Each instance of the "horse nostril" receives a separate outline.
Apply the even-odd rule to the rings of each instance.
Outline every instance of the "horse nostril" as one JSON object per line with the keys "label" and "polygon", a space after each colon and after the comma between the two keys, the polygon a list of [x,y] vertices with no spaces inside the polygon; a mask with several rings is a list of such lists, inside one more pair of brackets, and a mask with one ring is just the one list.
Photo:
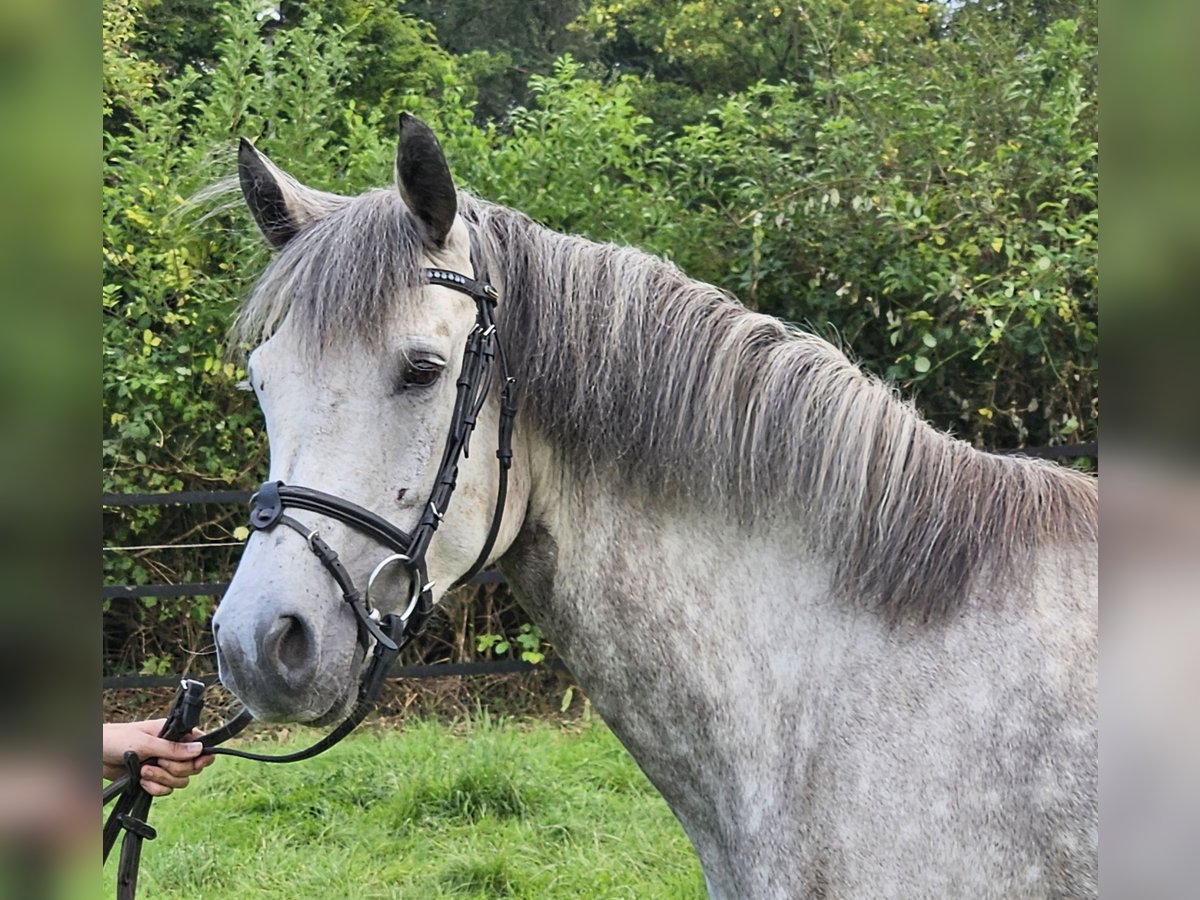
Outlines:
{"label": "horse nostril", "polygon": [[308,629],[299,618],[292,616],[281,616],[274,624],[268,634],[265,643],[265,648],[270,657],[274,658],[286,674],[298,674],[312,666],[312,643]]}

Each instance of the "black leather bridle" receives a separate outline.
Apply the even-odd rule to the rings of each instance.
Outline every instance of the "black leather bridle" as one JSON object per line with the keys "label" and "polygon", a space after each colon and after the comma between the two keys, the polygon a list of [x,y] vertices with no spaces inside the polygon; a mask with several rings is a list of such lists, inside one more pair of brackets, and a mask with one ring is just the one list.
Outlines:
{"label": "black leather bridle", "polygon": [[[394,655],[406,641],[423,633],[432,605],[432,584],[427,577],[426,554],[431,540],[447,510],[457,482],[460,459],[469,456],[469,442],[480,412],[490,392],[497,361],[502,375],[498,446],[499,476],[497,498],[491,523],[478,557],[458,583],[471,579],[487,563],[501,524],[507,495],[507,479],[512,457],[511,438],[516,409],[513,393],[515,382],[509,375],[493,318],[498,296],[490,284],[451,271],[430,268],[423,270],[423,282],[452,288],[470,296],[476,302],[477,320],[466,342],[450,429],[434,484],[414,531],[410,534],[368,510],[342,498],[313,489],[276,482],[265,482],[251,499],[250,526],[257,531],[269,531],[281,523],[301,534],[341,589],[358,622],[358,639],[366,652],[372,642]],[[392,551],[371,572],[365,590],[360,592],[334,552],[315,529],[308,528],[286,513],[288,509],[309,510],[344,523]],[[377,577],[394,564],[408,570],[409,598],[404,611],[383,616],[370,605],[370,590]]]}
{"label": "black leather bridle", "polygon": [[[264,762],[296,762],[326,751],[352,731],[372,710],[390,666],[410,639],[423,633],[432,608],[432,583],[428,581],[426,556],[432,536],[445,516],[457,482],[460,460],[468,456],[470,439],[480,413],[492,389],[498,364],[501,378],[498,446],[499,476],[496,503],[490,527],[476,561],[457,583],[467,582],[487,564],[503,518],[512,453],[512,432],[516,413],[515,380],[509,375],[494,316],[499,295],[487,280],[483,257],[472,229],[471,259],[478,279],[440,268],[423,268],[421,281],[466,293],[476,304],[476,321],[466,342],[449,432],[431,494],[411,534],[355,503],[314,489],[274,481],[263,483],[251,499],[250,524],[254,530],[269,531],[281,524],[300,533],[341,590],[357,621],[359,646],[372,658],[359,684],[356,701],[348,717],[316,744],[291,754],[272,756],[218,746],[243,730],[254,718],[246,708],[224,725],[200,738],[206,753],[234,756]],[[104,860],[121,832],[125,832],[118,871],[118,900],[132,900],[135,894],[141,842],[156,835],[146,821],[152,797],[140,787],[140,767],[155,760],[141,760],[132,751],[124,758],[128,771],[104,790],[104,805],[120,797],[104,827]],[[307,527],[288,514],[289,510],[308,510],[344,523],[391,551],[371,572],[364,591],[360,591],[332,548],[321,538],[318,529]],[[203,704],[204,683],[185,678],[160,735],[178,741],[196,727]],[[383,615],[370,603],[370,589],[378,577],[393,565],[406,569],[409,583],[408,602],[400,612]]]}

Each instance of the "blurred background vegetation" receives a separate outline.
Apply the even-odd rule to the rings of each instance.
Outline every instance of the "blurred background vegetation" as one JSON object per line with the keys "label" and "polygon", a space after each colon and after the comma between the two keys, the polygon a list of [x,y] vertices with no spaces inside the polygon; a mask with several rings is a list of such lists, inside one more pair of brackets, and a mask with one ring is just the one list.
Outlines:
{"label": "blurred background vegetation", "polygon": [[[416,112],[438,132],[460,186],[523,211],[555,229],[641,246],[673,259],[691,275],[734,291],[746,305],[802,325],[839,343],[866,368],[894,382],[935,424],[987,449],[1041,446],[1095,439],[1098,425],[1097,272],[1098,223],[1097,12],[1095,0],[918,3],[901,0],[822,0],[790,5],[752,0],[444,0],[210,3],[206,0],[104,0],[103,372],[105,492],[253,487],[266,473],[266,443],[254,397],[235,389],[244,374],[230,361],[224,332],[235,306],[267,259],[253,226],[241,209],[222,210],[199,223],[186,198],[233,171],[237,137],[246,136],[298,178],[318,188],[351,194],[389,181],[398,112]],[[221,581],[232,573],[244,510],[215,507],[107,508],[104,519],[105,582]],[[212,598],[123,600],[106,601],[106,671],[212,669],[189,652],[205,646]],[[482,602],[451,604],[442,633],[412,652],[423,659],[472,657],[484,634],[516,634],[524,618],[490,586]],[[207,549],[120,550],[201,542]]]}

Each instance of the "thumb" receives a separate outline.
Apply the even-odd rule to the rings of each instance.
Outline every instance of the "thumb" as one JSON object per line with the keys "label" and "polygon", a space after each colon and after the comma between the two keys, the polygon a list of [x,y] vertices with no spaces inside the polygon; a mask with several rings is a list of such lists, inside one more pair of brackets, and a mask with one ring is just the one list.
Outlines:
{"label": "thumb", "polygon": [[143,748],[139,748],[139,755],[143,758],[156,757],[160,759],[181,760],[189,760],[201,754],[204,745],[199,741],[177,742],[154,736],[147,736]]}

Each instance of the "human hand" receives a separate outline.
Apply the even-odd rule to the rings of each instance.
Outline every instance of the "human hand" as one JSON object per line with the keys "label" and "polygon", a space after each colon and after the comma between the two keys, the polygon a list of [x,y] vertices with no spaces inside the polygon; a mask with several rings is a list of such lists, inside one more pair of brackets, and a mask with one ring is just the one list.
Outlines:
{"label": "human hand", "polygon": [[152,796],[166,796],[174,789],[186,787],[190,777],[214,761],[214,755],[201,755],[203,746],[197,739],[202,733],[194,730],[185,742],[176,742],[158,737],[166,719],[159,719],[125,723],[104,723],[103,728],[103,776],[111,780],[125,774],[124,754],[132,749],[141,759],[156,758],[156,764],[143,766],[141,770],[141,786]]}

